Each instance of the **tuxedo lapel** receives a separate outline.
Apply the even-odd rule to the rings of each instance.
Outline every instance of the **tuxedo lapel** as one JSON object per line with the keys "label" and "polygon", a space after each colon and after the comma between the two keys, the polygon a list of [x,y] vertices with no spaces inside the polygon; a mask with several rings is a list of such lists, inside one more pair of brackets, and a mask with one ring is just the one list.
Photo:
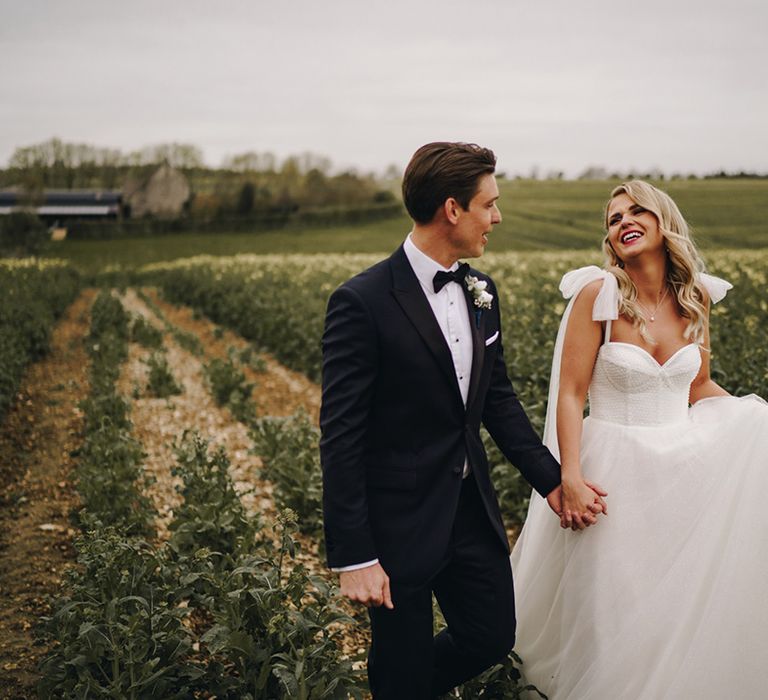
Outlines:
{"label": "tuxedo lapel", "polygon": [[485,319],[486,314],[480,309],[474,305],[474,300],[471,294],[467,288],[463,286],[465,299],[467,304],[472,334],[473,349],[472,364],[467,402],[467,410],[469,410],[473,402],[476,395],[482,370],[485,353],[484,337]]}
{"label": "tuxedo lapel", "polygon": [[[437,320],[401,245],[390,258],[391,267],[393,275],[393,295],[423,340],[460,400],[461,394],[456,375],[451,354]],[[473,348],[476,342],[473,336]]]}

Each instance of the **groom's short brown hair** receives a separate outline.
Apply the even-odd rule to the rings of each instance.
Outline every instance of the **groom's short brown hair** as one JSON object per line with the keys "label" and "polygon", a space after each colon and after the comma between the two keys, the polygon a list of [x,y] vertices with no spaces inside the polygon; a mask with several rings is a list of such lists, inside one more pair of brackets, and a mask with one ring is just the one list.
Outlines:
{"label": "groom's short brown hair", "polygon": [[410,216],[417,223],[426,224],[432,221],[438,208],[450,197],[455,198],[463,209],[468,209],[470,201],[477,191],[479,178],[483,175],[495,173],[496,157],[492,150],[471,143],[451,142],[433,142],[423,146],[414,153],[404,173],[402,185],[403,201]]}

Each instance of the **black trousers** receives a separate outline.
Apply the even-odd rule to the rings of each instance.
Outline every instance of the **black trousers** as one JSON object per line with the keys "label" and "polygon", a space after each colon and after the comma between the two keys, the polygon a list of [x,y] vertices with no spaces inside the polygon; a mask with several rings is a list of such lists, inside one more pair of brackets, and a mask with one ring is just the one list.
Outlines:
{"label": "black trousers", "polygon": [[[515,633],[514,593],[509,557],[492,529],[480,497],[474,477],[470,474],[464,481],[449,548],[438,572],[425,584],[416,586],[390,581],[394,610],[379,607],[369,609],[372,631],[372,644],[368,661],[368,677],[375,700],[424,700],[436,698],[503,659],[514,645]],[[433,637],[432,595],[433,591],[448,626]]]}

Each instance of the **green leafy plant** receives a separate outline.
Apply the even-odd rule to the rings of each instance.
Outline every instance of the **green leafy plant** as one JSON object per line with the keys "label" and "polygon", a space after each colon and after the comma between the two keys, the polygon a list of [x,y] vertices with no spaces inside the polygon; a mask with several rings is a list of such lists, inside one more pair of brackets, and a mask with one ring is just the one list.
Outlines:
{"label": "green leafy plant", "polygon": [[150,349],[158,349],[162,347],[163,339],[163,333],[149,322],[142,316],[136,316],[133,320],[131,327],[131,340],[140,344]]}
{"label": "green leafy plant", "polygon": [[144,455],[141,445],[124,430],[105,420],[98,429],[88,434],[81,450],[76,476],[77,489],[84,507],[76,517],[82,526],[88,527],[95,521],[118,528],[128,535],[142,535],[149,536],[154,533],[154,507],[145,492],[150,482],[143,472],[141,465]]}
{"label": "green leafy plant", "polygon": [[261,457],[264,466],[261,473],[275,485],[274,497],[279,507],[289,508],[298,514],[302,532],[319,535],[322,525],[322,477],[319,453],[320,429],[313,425],[305,411],[301,410],[288,418],[267,417],[256,420],[249,434],[254,444],[253,451]]}
{"label": "green leafy plant", "polygon": [[[108,291],[104,289],[95,299],[91,309],[91,322],[89,336],[91,342],[96,344],[112,336],[127,344],[129,338],[129,326],[130,318],[119,299]],[[97,353],[98,349],[93,351]]]}
{"label": "green leafy plant", "polygon": [[[262,373],[266,371],[267,367],[265,359],[257,353],[253,346],[248,344],[235,354],[240,363],[249,367],[255,372]],[[233,349],[230,349],[230,357],[234,354]]]}
{"label": "green leafy plant", "polygon": [[184,500],[170,525],[172,535],[169,545],[178,556],[191,556],[200,549],[205,549],[218,556],[216,568],[231,568],[238,556],[255,551],[256,537],[261,527],[257,519],[248,516],[229,475],[230,463],[222,447],[209,452],[209,443],[195,432],[185,432],[175,448],[177,464],[172,473],[182,479],[183,485],[180,492]]}
{"label": "green leafy plant", "polygon": [[278,521],[278,548],[265,547],[263,553],[243,558],[235,569],[222,573],[220,605],[215,608],[213,626],[200,638],[213,656],[224,661],[215,666],[214,692],[227,696],[245,692],[253,699],[284,698],[345,700],[350,697],[361,698],[364,686],[362,675],[353,668],[353,661],[342,656],[338,639],[340,624],[352,622],[341,606],[338,591],[321,578],[310,576],[302,564],[292,564],[286,571],[286,563],[295,547],[291,534],[295,526],[295,515],[286,510]]}
{"label": "green leafy plant", "polygon": [[0,355],[0,420],[12,403],[24,370],[29,363],[43,357],[48,350],[51,330],[55,321],[69,305],[79,291],[80,279],[78,273],[72,268],[58,261],[40,262],[28,261],[0,261]]}
{"label": "green leafy plant", "polygon": [[156,352],[150,355],[146,362],[149,369],[147,388],[147,392],[151,395],[160,398],[166,398],[173,395],[177,395],[182,393],[182,389],[175,380],[171,371],[164,353]]}
{"label": "green leafy plant", "polygon": [[0,218],[0,254],[18,257],[40,254],[45,248],[50,238],[46,224],[32,211],[13,211]]}
{"label": "green leafy plant", "polygon": [[172,534],[169,544],[178,582],[176,593],[180,602],[185,601],[211,623],[200,638],[205,657],[206,674],[201,680],[207,691],[219,697],[283,698],[337,698],[360,697],[362,679],[350,660],[342,658],[339,642],[340,624],[350,621],[339,604],[339,592],[322,579],[310,576],[303,565],[294,563],[296,516],[290,511],[282,512],[272,533],[262,531],[260,521],[248,517],[228,475],[229,462],[223,449],[210,450],[208,443],[195,433],[185,433],[176,450],[178,466],[175,473],[183,479],[183,502],[170,526]]}
{"label": "green leafy plant", "polygon": [[531,684],[524,684],[521,679],[521,675],[518,666],[522,664],[521,658],[511,651],[508,656],[503,662],[496,664],[475,678],[462,685],[458,690],[458,697],[464,700],[518,700],[522,698],[529,700],[536,696],[544,700],[548,697]]}
{"label": "green leafy plant", "polygon": [[204,354],[204,350],[200,339],[195,335],[171,325],[171,332],[174,339],[181,348],[198,357],[202,357]]}
{"label": "green leafy plant", "polygon": [[54,603],[52,615],[44,620],[45,632],[57,642],[54,650],[41,664],[42,678],[38,689],[41,697],[168,698],[189,698],[204,670],[191,661],[193,638],[184,623],[189,611],[174,602],[174,583],[166,578],[166,565],[151,545],[139,539],[126,539],[122,532],[95,522],[95,527],[75,541],[79,566],[69,570],[64,587],[65,593]]}
{"label": "green leafy plant", "polygon": [[228,407],[236,418],[242,422],[249,423],[254,420],[255,408],[251,395],[254,384],[247,383],[243,370],[230,359],[214,358],[203,367],[214,398],[219,405]]}

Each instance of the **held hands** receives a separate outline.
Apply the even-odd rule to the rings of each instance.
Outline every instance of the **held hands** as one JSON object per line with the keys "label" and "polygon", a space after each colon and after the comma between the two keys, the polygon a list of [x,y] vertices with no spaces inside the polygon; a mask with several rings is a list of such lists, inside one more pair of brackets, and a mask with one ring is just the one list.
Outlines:
{"label": "held hands", "polygon": [[390,591],[389,578],[379,563],[363,568],[340,573],[340,583],[341,593],[353,602],[359,602],[368,607],[378,607],[382,605],[389,609],[394,609]]}
{"label": "held hands", "polygon": [[550,507],[560,518],[562,528],[569,528],[573,530],[581,530],[597,522],[597,516],[601,513],[607,516],[607,505],[603,499],[608,494],[601,486],[582,478],[575,479],[564,479],[561,485],[547,495],[547,501]]}

